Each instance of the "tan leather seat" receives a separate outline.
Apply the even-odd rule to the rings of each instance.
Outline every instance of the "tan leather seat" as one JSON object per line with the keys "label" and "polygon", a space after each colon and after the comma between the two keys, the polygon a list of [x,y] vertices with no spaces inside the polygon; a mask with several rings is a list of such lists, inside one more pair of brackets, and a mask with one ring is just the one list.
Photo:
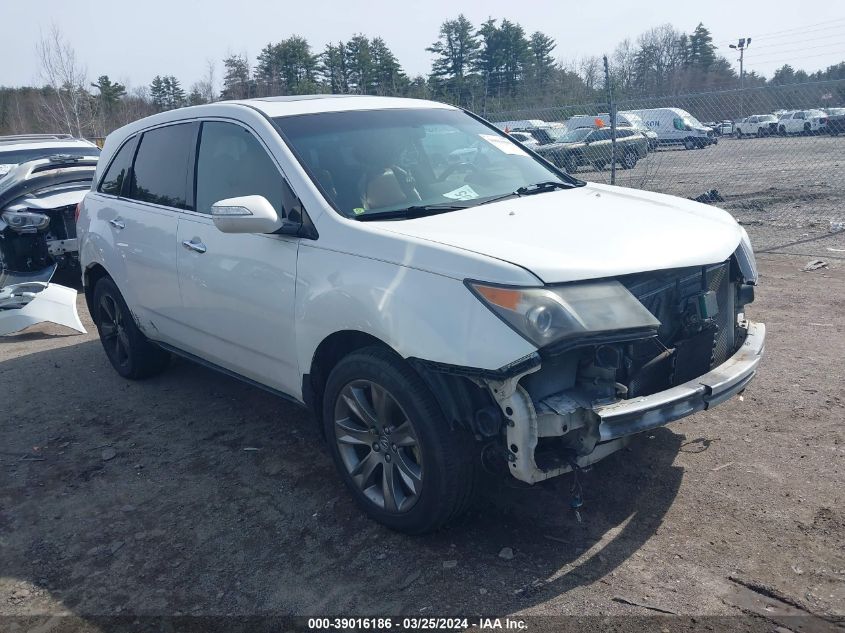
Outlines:
{"label": "tan leather seat", "polygon": [[402,189],[392,168],[387,167],[379,173],[372,174],[368,174],[367,180],[363,189],[363,198],[364,208],[369,209],[387,207],[404,203],[407,199]]}

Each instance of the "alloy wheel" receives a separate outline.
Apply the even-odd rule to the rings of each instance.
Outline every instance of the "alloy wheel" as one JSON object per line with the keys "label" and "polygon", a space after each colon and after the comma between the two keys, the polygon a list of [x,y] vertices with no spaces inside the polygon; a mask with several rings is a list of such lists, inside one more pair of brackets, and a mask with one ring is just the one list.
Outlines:
{"label": "alloy wheel", "polygon": [[130,361],[130,342],[125,328],[123,315],[119,305],[113,296],[105,293],[100,299],[99,310],[99,331],[105,348],[119,365],[124,366]]}
{"label": "alloy wheel", "polygon": [[373,504],[388,512],[401,513],[408,511],[418,500],[423,487],[424,471],[419,439],[413,424],[395,399],[385,388],[370,380],[356,380],[347,384],[341,391],[335,403],[334,425],[335,439],[344,466],[357,487]]}

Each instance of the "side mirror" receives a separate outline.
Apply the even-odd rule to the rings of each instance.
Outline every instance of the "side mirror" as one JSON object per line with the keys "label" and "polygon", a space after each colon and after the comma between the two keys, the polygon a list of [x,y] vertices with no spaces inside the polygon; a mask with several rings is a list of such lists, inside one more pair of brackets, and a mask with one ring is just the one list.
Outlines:
{"label": "side mirror", "polygon": [[301,227],[301,222],[294,222],[280,217],[269,201],[261,195],[250,195],[221,200],[213,204],[211,210],[212,220],[219,231],[226,233],[274,233],[297,234]]}

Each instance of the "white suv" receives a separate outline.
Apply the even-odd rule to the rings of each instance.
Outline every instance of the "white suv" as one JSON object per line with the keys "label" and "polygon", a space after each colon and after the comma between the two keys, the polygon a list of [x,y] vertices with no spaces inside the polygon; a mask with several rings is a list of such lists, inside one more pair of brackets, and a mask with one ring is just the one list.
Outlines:
{"label": "white suv", "polygon": [[[764,327],[744,319],[758,275],[746,232],[725,212],[690,200],[578,181],[530,154],[494,126],[449,105],[390,98],[309,96],[225,102],[170,111],[131,124],[108,136],[94,187],[82,203],[78,221],[86,298],[109,360],[122,377],[142,378],[164,370],[173,352],[268,389],[313,410],[342,478],[364,511],[391,528],[415,533],[436,529],[466,507],[479,463],[530,484],[587,466],[624,446],[631,436],[720,403],[747,387],[763,353]],[[441,157],[461,147],[476,148],[457,163]]]}
{"label": "white suv", "polygon": [[777,128],[779,134],[783,135],[792,134],[815,134],[822,131],[823,127],[827,120],[827,116],[824,111],[812,109],[814,110],[801,110],[785,114],[779,119]]}
{"label": "white suv", "polygon": [[736,123],[735,128],[735,133],[738,138],[745,136],[755,136],[760,137],[774,134],[778,119],[774,114],[764,114],[762,115],[752,115]]}

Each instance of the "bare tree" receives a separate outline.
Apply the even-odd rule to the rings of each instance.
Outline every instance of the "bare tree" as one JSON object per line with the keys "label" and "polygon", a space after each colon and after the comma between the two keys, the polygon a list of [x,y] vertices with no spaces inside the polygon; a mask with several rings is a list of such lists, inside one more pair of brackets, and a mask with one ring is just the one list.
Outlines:
{"label": "bare tree", "polygon": [[41,77],[49,91],[41,101],[42,110],[45,114],[50,124],[68,133],[83,136],[83,130],[89,128],[91,111],[90,96],[86,89],[87,82],[86,69],[77,63],[75,51],[64,38],[57,26],[53,25],[47,35],[43,34],[36,47],[40,63]]}
{"label": "bare tree", "polygon": [[214,102],[217,98],[215,90],[216,76],[216,62],[212,59],[206,59],[207,68],[205,77],[199,82],[203,97],[207,103]]}

